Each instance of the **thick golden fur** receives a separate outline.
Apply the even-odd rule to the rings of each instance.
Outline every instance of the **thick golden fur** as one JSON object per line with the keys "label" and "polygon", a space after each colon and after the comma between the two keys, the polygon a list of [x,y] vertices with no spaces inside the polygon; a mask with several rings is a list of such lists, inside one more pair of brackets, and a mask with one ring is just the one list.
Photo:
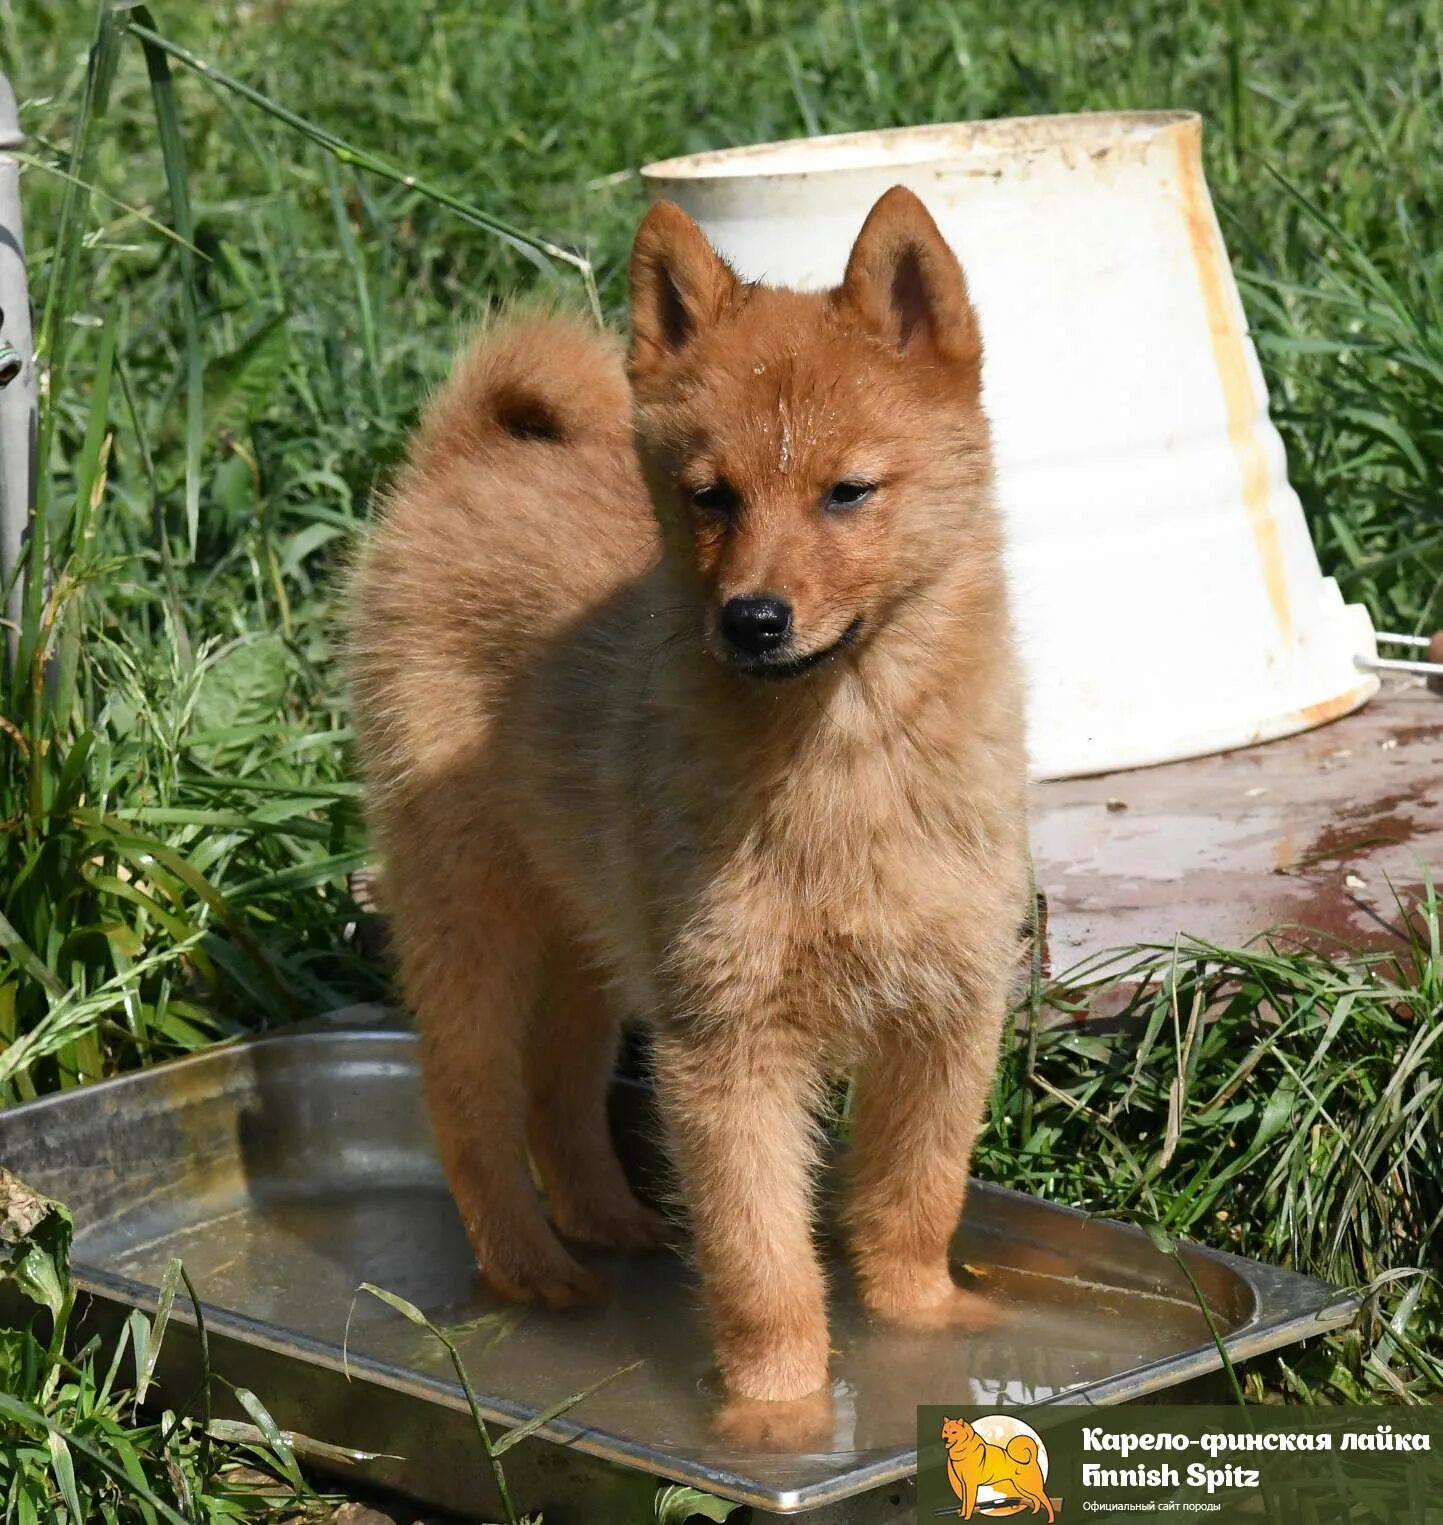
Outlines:
{"label": "thick golden fur", "polygon": [[[798,1400],[825,1385],[828,1349],[824,1279],[812,1241],[817,1091],[830,1071],[851,1066],[858,1080],[849,1228],[861,1295],[875,1312],[926,1324],[971,1319],[975,1303],[953,1283],[946,1258],[995,1061],[1025,900],[1025,760],[985,423],[979,404],[980,341],[960,270],[917,198],[895,189],[872,211],[838,290],[814,296],[740,283],[675,206],[653,207],[635,242],[630,376],[613,342],[577,319],[514,320],[482,335],[430,410],[352,582],[350,634],[361,753],[405,991],[420,1026],[426,1091],[440,1150],[483,1275],[505,1295],[563,1305],[602,1290],[562,1241],[642,1250],[660,1240],[664,1225],[632,1197],[607,1140],[604,1104],[620,1015],[653,1024],[659,1092],[687,1203],[721,1373],[735,1400]],[[727,597],[762,590],[790,598],[798,657],[829,648],[860,618],[857,638],[793,681],[766,681],[731,666],[716,630]],[[876,490],[846,513],[823,507],[832,483],[862,478]],[[735,497],[729,516],[695,505],[690,495],[725,480]],[[550,1207],[549,1223],[528,1169],[528,1145]]]}

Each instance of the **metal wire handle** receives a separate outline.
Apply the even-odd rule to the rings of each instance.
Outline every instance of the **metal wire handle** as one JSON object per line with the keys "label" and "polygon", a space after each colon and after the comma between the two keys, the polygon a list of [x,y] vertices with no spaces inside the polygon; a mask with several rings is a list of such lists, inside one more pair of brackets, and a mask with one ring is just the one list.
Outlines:
{"label": "metal wire handle", "polygon": [[[1426,659],[1371,657],[1360,656],[1355,659],[1359,666],[1369,670],[1416,674],[1443,680],[1443,661]],[[1376,632],[1376,642],[1381,645],[1394,645],[1406,648],[1434,651],[1443,646],[1443,631],[1431,638],[1401,633]]]}

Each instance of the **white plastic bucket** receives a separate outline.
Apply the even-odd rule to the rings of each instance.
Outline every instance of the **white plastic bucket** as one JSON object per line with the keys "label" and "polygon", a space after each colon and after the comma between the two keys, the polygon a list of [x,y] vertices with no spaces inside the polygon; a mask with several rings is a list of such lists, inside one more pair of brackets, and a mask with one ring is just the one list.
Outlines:
{"label": "white plastic bucket", "polygon": [[904,183],[922,197],[964,263],[985,339],[984,396],[993,426],[1017,617],[1026,665],[1032,770],[1039,778],[1083,775],[1219,751],[1306,729],[1358,707],[1378,685],[1358,664],[1376,654],[1370,619],[1321,572],[1267,407],[1266,391],[1201,168],[1201,120],[1191,113],[1119,113],[962,123],[770,144],[665,161],[642,170],[649,196],[679,202],[744,276],[810,289],[836,283],[867,209],[889,185]]}

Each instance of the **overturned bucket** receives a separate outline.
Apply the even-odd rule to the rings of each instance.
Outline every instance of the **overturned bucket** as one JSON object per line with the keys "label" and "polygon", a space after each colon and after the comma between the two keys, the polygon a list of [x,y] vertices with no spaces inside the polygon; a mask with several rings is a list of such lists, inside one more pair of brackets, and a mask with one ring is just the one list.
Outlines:
{"label": "overturned bucket", "polygon": [[1074,776],[1205,754],[1304,730],[1356,708],[1376,690],[1377,678],[1360,666],[1377,654],[1369,615],[1322,575],[1267,407],[1266,390],[1202,171],[1200,118],[1178,112],[1075,115],[943,125],[769,144],[658,162],[642,170],[650,197],[679,202],[744,276],[810,289],[836,283],[867,209],[888,186],[901,183],[920,194],[965,265],[985,342],[984,397],[993,425],[1015,603],[1026,667],[1031,758],[1037,777]]}

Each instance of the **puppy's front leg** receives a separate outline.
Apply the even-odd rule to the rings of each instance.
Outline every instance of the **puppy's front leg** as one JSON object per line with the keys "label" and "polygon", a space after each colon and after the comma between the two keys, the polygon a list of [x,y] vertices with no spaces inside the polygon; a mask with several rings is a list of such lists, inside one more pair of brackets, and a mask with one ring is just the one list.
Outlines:
{"label": "puppy's front leg", "polygon": [[853,1182],[848,1214],[860,1295],[872,1312],[922,1327],[952,1324],[983,1326],[993,1319],[982,1298],[954,1284],[949,1267],[949,1246],[964,1204],[972,1149],[982,1119],[996,1057],[1001,1015],[999,1004],[996,1019],[952,1031],[901,1029],[881,1035],[877,1049],[858,1073],[853,1111]]}
{"label": "puppy's front leg", "polygon": [[692,1222],[718,1363],[729,1397],[770,1401],[793,1400],[815,1392],[826,1383],[828,1347],[824,1279],[812,1238],[813,1184],[818,1141],[814,1107],[819,1079],[814,1047],[793,1032],[764,1027],[713,1035],[664,1030],[656,1044],[656,1068],[663,1111],[672,1136]]}

